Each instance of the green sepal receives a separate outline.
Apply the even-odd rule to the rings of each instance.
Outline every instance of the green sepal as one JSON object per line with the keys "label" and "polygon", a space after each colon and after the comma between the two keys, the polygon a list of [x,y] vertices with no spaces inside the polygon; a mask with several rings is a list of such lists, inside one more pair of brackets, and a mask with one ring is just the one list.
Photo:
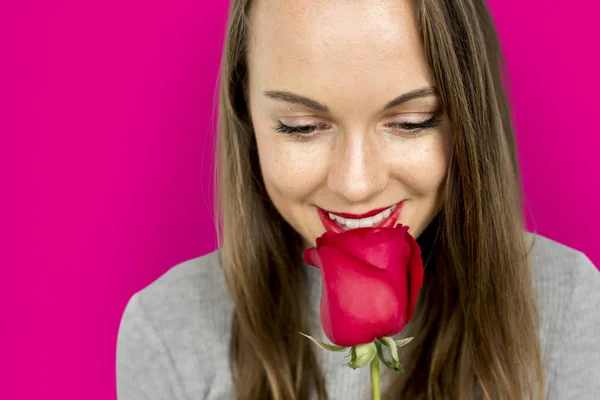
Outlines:
{"label": "green sepal", "polygon": [[323,342],[318,339],[312,337],[301,332],[297,332],[304,336],[310,339],[311,340],[321,348],[328,351],[335,352],[343,351],[343,350],[347,349],[347,347],[335,345],[336,344],[331,344],[325,343]]}
{"label": "green sepal", "polygon": [[379,358],[386,367],[392,370],[397,371],[404,373],[405,371],[403,367],[399,362],[399,361],[392,360],[391,362],[386,359],[383,352],[381,341],[377,340],[375,343],[377,349],[377,353]]}
{"label": "green sepal", "polygon": [[346,365],[353,369],[360,368],[370,364],[372,360],[376,358],[378,353],[375,343],[372,342],[367,344],[363,344],[351,347],[350,354],[351,358],[350,362]]}
{"label": "green sepal", "polygon": [[413,337],[408,337],[410,338],[399,339],[401,340],[396,340],[395,343],[397,347],[401,347],[407,344],[411,341],[412,341]]}
{"label": "green sepal", "polygon": [[378,339],[380,343],[386,345],[389,349],[389,354],[392,359],[392,361],[399,364],[399,360],[398,356],[397,345],[393,339],[389,337],[382,337],[384,338]]}

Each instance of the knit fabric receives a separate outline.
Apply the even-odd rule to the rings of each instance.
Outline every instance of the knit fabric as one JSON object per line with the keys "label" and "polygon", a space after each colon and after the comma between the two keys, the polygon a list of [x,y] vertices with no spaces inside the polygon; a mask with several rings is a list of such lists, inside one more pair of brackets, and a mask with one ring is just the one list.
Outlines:
{"label": "knit fabric", "polygon": [[[133,295],[126,306],[119,329],[117,345],[117,391],[119,400],[232,400],[232,381],[229,362],[229,342],[233,306],[220,266],[219,249],[206,255],[189,260],[173,267],[148,286]],[[540,235],[526,233],[526,239],[535,241],[531,255],[534,278],[539,294],[539,301],[542,320],[540,335],[547,377],[546,400],[600,400],[600,273],[584,254]],[[316,353],[324,374],[329,398],[333,400],[368,400],[371,395],[369,367],[352,370],[346,366],[346,352],[326,352],[316,348]],[[328,342],[320,325],[318,312],[321,293],[321,278],[318,269],[306,265],[310,294],[311,325],[309,334]],[[382,389],[388,385],[390,374],[382,375]]]}

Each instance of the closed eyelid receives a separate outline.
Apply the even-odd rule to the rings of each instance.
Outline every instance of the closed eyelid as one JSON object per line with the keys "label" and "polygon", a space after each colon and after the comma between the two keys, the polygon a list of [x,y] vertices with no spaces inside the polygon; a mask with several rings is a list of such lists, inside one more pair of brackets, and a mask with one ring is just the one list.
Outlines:
{"label": "closed eyelid", "polygon": [[419,123],[424,122],[432,118],[436,117],[437,113],[422,113],[418,114],[414,114],[403,116],[397,116],[388,120],[393,123],[395,122],[406,123],[412,124],[410,123]]}

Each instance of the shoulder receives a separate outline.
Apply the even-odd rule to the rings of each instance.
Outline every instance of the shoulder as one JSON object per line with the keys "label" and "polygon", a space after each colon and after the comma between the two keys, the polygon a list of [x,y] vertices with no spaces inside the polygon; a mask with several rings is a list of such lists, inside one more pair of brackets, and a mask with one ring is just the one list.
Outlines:
{"label": "shoulder", "polygon": [[537,233],[525,232],[525,238],[531,250],[531,255],[533,256],[533,260],[539,262],[549,262],[553,263],[568,260],[572,261],[574,259],[583,256],[583,253],[575,249]]}
{"label": "shoulder", "polygon": [[210,253],[188,260],[174,266],[168,270],[149,285],[133,295],[145,311],[147,317],[155,322],[159,328],[169,329],[169,327],[192,328],[190,324],[195,320],[191,316],[202,316],[206,318],[219,316],[231,305],[226,283],[221,267],[220,250],[216,250]]}
{"label": "shoulder", "polygon": [[600,289],[600,273],[587,256],[582,252],[539,234],[526,232],[525,236],[530,252],[530,258],[534,275],[541,291],[540,295],[544,296],[544,291],[553,291],[554,297],[560,294],[564,295],[559,297],[569,297],[587,288],[593,288]]}
{"label": "shoulder", "polygon": [[600,330],[600,272],[587,256],[582,252],[540,235],[528,233],[527,237],[531,246],[531,259],[539,299],[541,322],[540,334],[547,375],[547,397],[567,400],[600,398],[600,343],[595,336]]}
{"label": "shoulder", "polygon": [[227,362],[231,317],[233,306],[221,268],[220,249],[175,265],[146,287],[131,296],[121,319],[117,344],[117,381],[119,399],[138,398],[156,399],[161,398],[183,399],[192,398],[206,398],[217,380],[224,379],[216,375],[228,369]]}

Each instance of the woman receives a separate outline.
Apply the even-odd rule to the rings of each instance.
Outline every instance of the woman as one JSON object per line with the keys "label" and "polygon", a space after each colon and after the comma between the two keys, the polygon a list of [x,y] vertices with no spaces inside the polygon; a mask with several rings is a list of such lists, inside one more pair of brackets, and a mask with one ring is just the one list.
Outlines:
{"label": "woman", "polygon": [[524,232],[521,204],[522,197],[513,132],[501,78],[499,45],[483,0],[426,1],[392,0],[382,1],[234,0],[231,4],[221,78],[217,200],[221,242],[219,250],[178,265],[130,299],[120,327],[117,370],[119,399],[367,399],[370,393],[368,369],[348,370],[340,353],[320,353],[298,330],[325,340],[318,316],[321,285],[319,271],[302,262],[302,252],[328,229],[375,225],[373,218],[359,218],[367,212],[401,208],[396,222],[407,226],[422,248],[426,274],[414,316],[401,335],[416,337],[401,353],[405,374],[390,372],[382,378],[387,398],[470,399],[591,399],[600,393],[600,346],[591,333],[600,331],[600,275],[585,255],[551,240]]}

